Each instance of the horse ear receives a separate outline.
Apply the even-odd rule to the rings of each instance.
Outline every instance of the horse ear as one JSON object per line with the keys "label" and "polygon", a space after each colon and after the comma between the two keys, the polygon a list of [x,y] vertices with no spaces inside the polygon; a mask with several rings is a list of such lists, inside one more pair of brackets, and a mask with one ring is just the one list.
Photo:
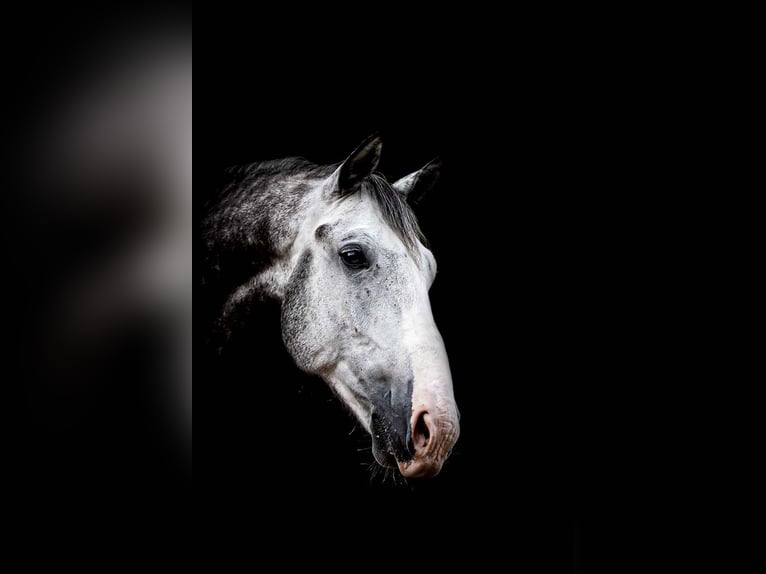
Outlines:
{"label": "horse ear", "polygon": [[442,167],[442,163],[440,158],[436,158],[419,170],[408,175],[396,181],[393,186],[396,190],[406,197],[408,202],[413,205],[417,205],[423,198],[436,184],[440,176]]}
{"label": "horse ear", "polygon": [[357,192],[360,188],[362,180],[373,173],[376,169],[380,159],[382,144],[379,135],[373,134],[360,144],[347,158],[336,171],[336,180],[334,192],[339,195],[343,196]]}

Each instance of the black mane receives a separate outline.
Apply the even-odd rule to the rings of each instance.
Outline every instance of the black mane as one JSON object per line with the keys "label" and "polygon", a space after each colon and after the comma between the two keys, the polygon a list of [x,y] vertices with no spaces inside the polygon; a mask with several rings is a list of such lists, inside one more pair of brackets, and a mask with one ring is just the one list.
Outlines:
{"label": "black mane", "polygon": [[[367,192],[379,207],[386,223],[392,228],[415,258],[419,259],[417,241],[426,244],[426,240],[418,224],[413,211],[403,195],[396,191],[381,173],[374,173],[363,180],[362,189]],[[226,170],[230,190],[232,181],[241,189],[250,188],[255,182],[288,177],[322,178],[329,177],[341,164],[319,165],[300,157],[290,157],[281,159],[265,161],[242,166],[235,166]]]}
{"label": "black mane", "polygon": [[417,248],[417,241],[426,244],[426,240],[419,226],[414,213],[403,195],[396,190],[381,174],[375,173],[363,180],[363,190],[367,191],[379,207],[385,221],[397,234],[414,257],[419,261],[419,254]]}
{"label": "black mane", "polygon": [[230,167],[224,171],[231,179],[238,180],[246,179],[251,180],[259,178],[270,178],[278,176],[285,177],[300,175],[308,177],[327,177],[336,169],[338,164],[332,165],[318,165],[301,157],[290,157],[281,159],[263,161],[251,164]]}

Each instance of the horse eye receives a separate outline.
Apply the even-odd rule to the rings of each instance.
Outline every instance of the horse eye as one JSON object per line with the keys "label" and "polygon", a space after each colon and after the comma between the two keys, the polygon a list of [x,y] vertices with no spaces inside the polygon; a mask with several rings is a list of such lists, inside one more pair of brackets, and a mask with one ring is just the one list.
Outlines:
{"label": "horse eye", "polygon": [[357,269],[365,268],[368,266],[368,262],[361,247],[355,245],[343,247],[339,254],[344,264],[350,268]]}

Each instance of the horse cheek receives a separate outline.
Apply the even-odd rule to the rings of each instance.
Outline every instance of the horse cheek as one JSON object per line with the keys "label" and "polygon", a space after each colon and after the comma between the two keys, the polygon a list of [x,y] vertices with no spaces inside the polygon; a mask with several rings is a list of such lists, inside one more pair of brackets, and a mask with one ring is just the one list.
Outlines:
{"label": "horse cheek", "polygon": [[319,367],[316,363],[317,349],[319,334],[315,332],[318,327],[317,305],[312,301],[310,281],[311,275],[312,256],[310,252],[306,252],[301,258],[293,273],[285,290],[281,313],[282,335],[285,346],[299,368],[314,375]]}

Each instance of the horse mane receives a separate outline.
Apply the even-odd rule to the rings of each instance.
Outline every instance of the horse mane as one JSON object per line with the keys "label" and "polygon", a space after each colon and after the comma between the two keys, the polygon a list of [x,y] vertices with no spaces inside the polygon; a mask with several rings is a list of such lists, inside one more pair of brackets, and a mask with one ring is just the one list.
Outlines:
{"label": "horse mane", "polygon": [[405,197],[388,182],[382,174],[374,173],[363,180],[362,189],[367,191],[380,209],[385,221],[396,233],[416,260],[419,260],[419,253],[417,247],[417,241],[427,245],[426,239],[418,223],[415,215]]}
{"label": "horse mane", "polygon": [[286,177],[301,175],[308,177],[327,177],[336,169],[338,164],[332,165],[318,165],[301,157],[289,157],[280,159],[263,161],[243,165],[233,166],[225,170],[225,173],[233,179],[244,179],[253,180],[261,178]]}
{"label": "horse mane", "polygon": [[[418,257],[417,241],[427,245],[426,239],[406,198],[391,185],[382,174],[376,172],[365,178],[362,183],[362,190],[367,192],[380,209],[384,219],[399,237],[411,253]],[[281,159],[264,161],[248,165],[231,167],[225,171],[229,177],[242,183],[265,179],[302,176],[309,178],[320,178],[329,177],[341,164],[319,165],[300,157],[289,157]]]}
{"label": "horse mane", "polygon": [[[402,241],[415,260],[419,261],[418,241],[427,246],[427,241],[406,198],[391,185],[382,174],[376,172],[363,179],[361,192],[366,192],[380,209],[383,219]],[[223,186],[225,190],[242,193],[256,185],[263,185],[270,180],[278,180],[284,178],[328,178],[341,164],[319,165],[300,157],[289,157],[281,159],[263,161],[251,164],[230,167],[224,171],[229,185]]]}

